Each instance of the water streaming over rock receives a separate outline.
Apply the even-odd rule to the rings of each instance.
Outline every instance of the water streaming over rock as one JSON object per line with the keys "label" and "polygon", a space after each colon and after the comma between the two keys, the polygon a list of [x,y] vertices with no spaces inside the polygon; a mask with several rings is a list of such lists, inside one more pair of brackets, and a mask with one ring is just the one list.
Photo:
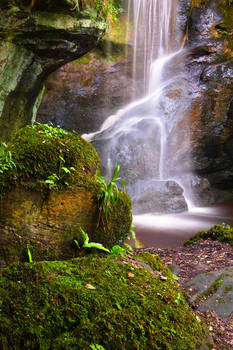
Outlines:
{"label": "water streaming over rock", "polygon": [[184,59],[185,51],[180,49],[182,39],[176,19],[177,0],[129,0],[129,22],[133,23],[133,48],[132,73],[133,79],[132,92],[133,100],[124,108],[106,120],[99,131],[83,136],[94,144],[100,156],[104,173],[110,177],[116,163],[121,165],[121,175],[126,179],[127,191],[131,194],[135,213],[152,212],[179,212],[188,209],[183,193],[183,187],[190,183],[189,130],[189,125],[185,112],[189,105],[187,83],[184,72]]}

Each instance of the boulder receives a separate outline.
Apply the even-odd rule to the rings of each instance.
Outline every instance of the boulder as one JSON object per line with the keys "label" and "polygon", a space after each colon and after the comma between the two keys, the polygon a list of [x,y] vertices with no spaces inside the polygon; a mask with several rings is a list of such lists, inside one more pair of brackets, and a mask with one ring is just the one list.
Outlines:
{"label": "boulder", "polygon": [[188,304],[172,274],[161,262],[157,256],[145,253],[134,257],[104,258],[92,256],[57,262],[16,263],[1,272],[0,277],[0,295],[1,305],[0,328],[0,347],[6,350],[13,350],[28,349],[33,350],[42,349],[71,350],[97,348],[108,350],[157,349],[201,350],[212,349],[213,342],[205,326],[190,309]]}
{"label": "boulder", "polygon": [[173,181],[167,181],[153,180],[141,181],[139,180],[136,184],[131,187],[129,192],[132,198],[134,213],[134,214],[155,213],[157,214],[162,213],[177,213],[185,211],[188,209],[187,204],[183,195],[183,189],[177,182]]}
{"label": "boulder", "polygon": [[0,174],[1,197],[0,202],[0,257],[1,265],[5,266],[14,261],[27,261],[27,247],[31,252],[33,260],[44,260],[67,259],[80,254],[74,243],[76,239],[82,247],[83,238],[80,227],[88,234],[91,241],[102,243],[105,247],[110,248],[116,244],[121,244],[129,233],[132,219],[130,197],[125,193],[121,193],[118,201],[114,206],[110,205],[108,211],[108,220],[100,209],[102,204],[98,198],[98,185],[96,181],[100,173],[100,162],[97,154],[93,146],[78,135],[69,133],[62,129],[40,124],[32,127],[26,127],[20,130],[9,144],[5,153],[10,152],[14,165],[10,168],[3,170]]}

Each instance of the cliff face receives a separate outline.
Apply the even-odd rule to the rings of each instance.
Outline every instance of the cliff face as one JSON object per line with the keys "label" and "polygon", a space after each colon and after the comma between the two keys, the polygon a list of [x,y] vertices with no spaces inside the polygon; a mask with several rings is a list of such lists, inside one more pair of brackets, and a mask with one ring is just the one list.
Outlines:
{"label": "cliff face", "polygon": [[[216,199],[232,198],[233,180],[233,69],[233,4],[225,0],[212,0],[208,1],[194,1],[190,2],[188,11],[186,11],[187,19],[187,29],[188,37],[186,43],[186,47],[189,52],[186,63],[187,74],[190,84],[191,108],[189,114],[191,125],[192,150],[193,170],[200,175],[208,178],[214,191]],[[187,8],[187,2],[181,0],[182,9]]]}
{"label": "cliff face", "polygon": [[[189,83],[189,101],[191,101],[189,108],[183,107],[185,111],[185,117],[190,120],[191,128],[191,139],[192,167],[194,172],[202,177],[208,178],[212,186],[216,200],[232,197],[233,181],[233,47],[233,4],[227,0],[179,0],[178,24],[186,38],[185,45],[187,56],[185,65],[186,71],[186,77]],[[47,85],[48,91],[40,109],[40,121],[47,122],[51,120],[71,130],[75,129],[82,133],[94,131],[98,129],[105,118],[115,112],[130,100],[131,68],[130,59],[124,67],[122,61],[112,62],[112,56],[107,56],[108,60],[102,58],[97,62],[90,58],[81,64],[73,63],[63,68],[51,78]],[[183,144],[178,140],[177,148],[184,149]],[[117,38],[124,36],[117,27]],[[19,106],[15,109],[19,110]]]}
{"label": "cliff face", "polygon": [[80,57],[95,47],[98,41],[104,34],[106,27],[106,22],[99,18],[96,11],[94,20],[92,14],[73,6],[78,1],[64,0],[60,1],[56,0],[52,2],[46,1],[36,1],[36,5],[32,8],[23,6],[23,1],[6,0],[1,2],[0,7],[0,122],[1,126],[0,133],[0,139],[8,140],[18,128],[30,123],[36,114],[39,103],[43,95],[43,84],[49,74],[66,63]]}

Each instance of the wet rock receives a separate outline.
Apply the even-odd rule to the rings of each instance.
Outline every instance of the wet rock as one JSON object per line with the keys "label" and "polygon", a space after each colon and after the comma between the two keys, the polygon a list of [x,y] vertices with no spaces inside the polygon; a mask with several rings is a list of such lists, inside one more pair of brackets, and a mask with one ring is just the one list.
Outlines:
{"label": "wet rock", "polygon": [[185,288],[189,288],[190,299],[190,303],[198,305],[198,310],[203,311],[215,311],[220,317],[225,318],[230,318],[233,313],[233,267],[228,267],[223,269],[198,275],[189,282],[185,284]]}
{"label": "wet rock", "polygon": [[60,69],[49,77],[46,83],[46,92],[43,100],[39,108],[37,119],[38,121],[47,123],[51,121],[55,125],[59,125],[70,131],[75,130],[80,134],[93,132],[99,129],[106,118],[110,115],[116,113],[119,108],[125,105],[130,98],[131,93],[129,87],[131,83],[131,77],[125,73],[125,67],[129,66],[129,62],[124,61],[111,63],[110,59],[99,58],[92,54],[87,59],[87,63],[84,63],[76,61],[68,64]]}
{"label": "wet rock", "polygon": [[189,117],[191,122],[191,137],[193,169],[196,173],[208,179],[215,195],[215,200],[220,200],[228,197],[233,188],[232,169],[233,157],[229,147],[231,143],[233,127],[233,117],[232,108],[233,88],[232,77],[233,73],[232,52],[232,38],[231,34],[232,28],[232,21],[228,20],[232,13],[232,6],[226,1],[221,2],[221,4],[217,1],[209,1],[202,5],[193,6],[187,22],[188,28],[188,38],[186,44],[188,51],[188,55],[186,63],[186,68],[190,83],[189,87],[189,91],[192,103],[189,113]]}
{"label": "wet rock", "polygon": [[62,2],[54,1],[52,7],[50,3],[40,3],[34,7],[31,11],[18,2],[18,5],[13,12],[11,1],[6,1],[0,5],[0,87],[1,91],[0,98],[0,108],[1,124],[0,137],[5,140],[10,138],[18,128],[30,123],[33,118],[35,118],[38,106],[43,96],[43,84],[49,74],[68,62],[82,56],[96,46],[98,41],[105,33],[106,25],[104,20],[93,20],[85,16],[79,11],[74,11],[72,2],[64,0]]}
{"label": "wet rock", "polygon": [[183,195],[183,189],[174,181],[169,181],[150,180],[146,181],[139,181],[133,186],[128,190],[132,198],[134,214],[141,214],[150,212],[153,213],[175,213],[182,212],[187,210],[187,204]]}
{"label": "wet rock", "polygon": [[100,173],[100,162],[97,154],[93,146],[78,135],[69,133],[61,129],[43,125],[31,126],[19,130],[8,146],[12,153],[15,166],[4,170],[0,174],[0,266],[4,266],[16,261],[28,261],[27,246],[30,250],[34,261],[72,258],[80,253],[73,241],[78,240],[80,247],[83,243],[81,228],[89,235],[90,241],[102,243],[105,247],[110,248],[116,244],[122,244],[129,232],[132,220],[131,203],[128,193],[120,193],[119,199],[114,206],[109,203],[107,220],[97,195],[99,187],[96,180]]}
{"label": "wet rock", "polygon": [[188,174],[181,176],[179,179],[186,190],[186,196],[194,206],[201,207],[203,207],[208,206],[214,202],[214,196],[211,187],[210,183],[207,178],[192,174]]}

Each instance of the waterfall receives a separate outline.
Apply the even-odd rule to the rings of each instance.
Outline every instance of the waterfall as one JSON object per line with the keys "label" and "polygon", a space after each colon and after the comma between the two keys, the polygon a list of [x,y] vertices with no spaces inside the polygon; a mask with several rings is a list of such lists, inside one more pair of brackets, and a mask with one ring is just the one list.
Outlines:
{"label": "waterfall", "polygon": [[132,90],[132,100],[129,104],[112,116],[108,117],[101,127],[97,132],[82,136],[87,140],[92,142],[97,149],[101,159],[103,170],[109,178],[116,162],[121,165],[121,175],[126,179],[127,191],[131,194],[136,212],[176,212],[188,209],[179,184],[183,184],[184,174],[189,172],[189,126],[185,118],[185,109],[188,103],[187,88],[187,82],[184,75],[183,60],[185,52],[181,48],[181,35],[176,22],[177,0],[129,0],[129,21],[133,23],[133,46],[132,75],[133,79]]}

